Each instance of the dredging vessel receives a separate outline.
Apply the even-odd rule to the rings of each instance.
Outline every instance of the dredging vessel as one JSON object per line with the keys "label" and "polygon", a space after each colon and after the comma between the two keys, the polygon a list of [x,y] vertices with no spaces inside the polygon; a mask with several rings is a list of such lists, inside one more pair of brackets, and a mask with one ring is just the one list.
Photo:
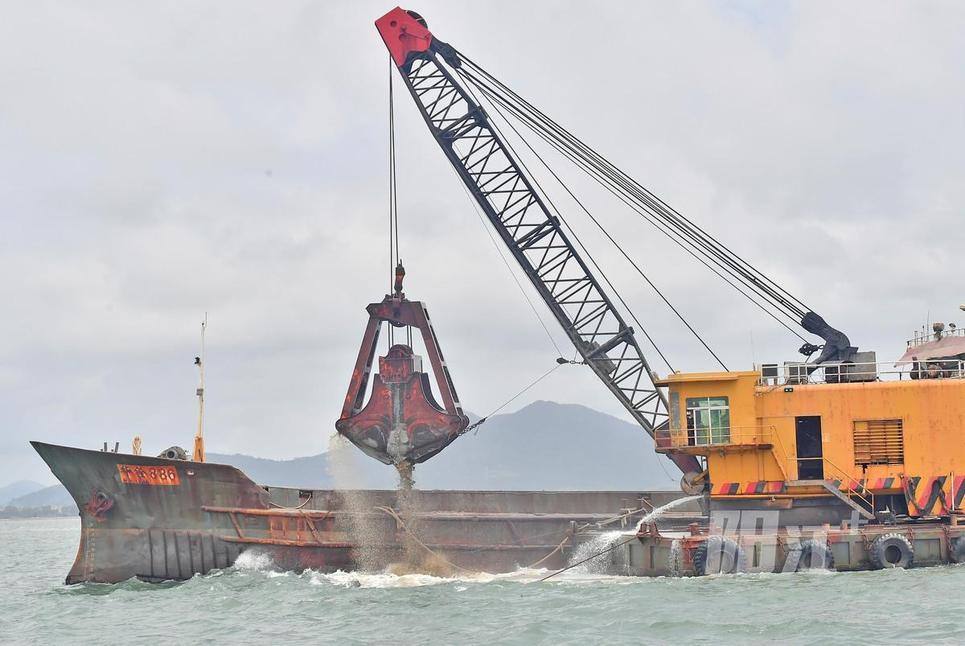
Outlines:
{"label": "dredging vessel", "polygon": [[[965,493],[965,448],[959,434],[965,423],[965,338],[959,329],[938,324],[911,340],[898,363],[882,364],[789,292],[674,209],[454,47],[436,38],[418,13],[396,8],[375,22],[391,60],[430,131],[478,207],[574,345],[578,359],[557,361],[588,366],[682,474],[681,491],[701,498],[662,525],[647,519],[649,509],[683,495],[667,492],[412,492],[417,513],[405,517],[397,493],[312,491],[258,486],[232,467],[185,459],[178,451],[156,458],[33,444],[78,502],[82,520],[81,547],[67,582],[183,578],[232,563],[246,549],[266,550],[283,568],[355,568],[368,557],[388,563],[415,541],[417,553],[440,555],[451,566],[500,571],[522,566],[561,567],[574,544],[608,534],[610,542],[601,548],[613,573],[651,575],[794,570],[809,567],[856,569],[924,565],[965,560],[965,530],[958,525]],[[659,232],[801,340],[802,360],[760,365],[751,371],[675,372],[659,378],[644,355],[627,315],[667,362],[529,169],[542,165],[578,205],[567,217],[584,212],[649,285],[643,270],[520,133],[527,130],[617,198]],[[469,428],[423,304],[405,299],[399,262],[395,291],[368,308],[370,319],[337,430],[369,455],[403,469],[435,455]],[[430,381],[410,343],[392,344],[372,375],[381,324],[421,332],[443,404],[432,398]],[[511,132],[536,159],[525,165],[507,137]],[[364,547],[355,537],[364,523],[378,528]],[[675,308],[671,309],[709,351],[710,347]],[[820,337],[820,346],[800,335]]]}

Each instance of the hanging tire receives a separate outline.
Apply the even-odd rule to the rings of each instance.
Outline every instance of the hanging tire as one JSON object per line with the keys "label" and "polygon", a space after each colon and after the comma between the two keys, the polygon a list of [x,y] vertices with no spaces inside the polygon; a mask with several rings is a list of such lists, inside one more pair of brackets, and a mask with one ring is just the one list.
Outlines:
{"label": "hanging tire", "polygon": [[794,548],[792,554],[796,553],[797,557],[797,562],[795,568],[795,572],[805,571],[815,569],[834,570],[834,559],[832,551],[826,542],[814,539],[809,539],[802,542]]}
{"label": "hanging tire", "polygon": [[953,563],[965,563],[965,536],[960,536],[953,541],[950,552],[950,558]]}
{"label": "hanging tire", "polygon": [[696,576],[703,576],[709,574],[732,574],[744,570],[744,553],[738,543],[731,539],[718,536],[711,536],[695,549],[692,558]]}
{"label": "hanging tire", "polygon": [[914,557],[914,549],[911,543],[905,536],[895,533],[888,533],[880,536],[873,541],[868,551],[868,557],[874,569],[893,568],[912,568]]}

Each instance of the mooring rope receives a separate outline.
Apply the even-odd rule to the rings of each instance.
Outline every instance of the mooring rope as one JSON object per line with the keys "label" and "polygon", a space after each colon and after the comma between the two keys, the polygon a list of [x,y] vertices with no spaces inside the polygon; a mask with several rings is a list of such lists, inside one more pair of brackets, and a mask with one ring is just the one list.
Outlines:
{"label": "mooring rope", "polygon": [[[464,572],[474,572],[474,570],[460,566],[452,562],[432,549],[421,540],[406,524],[399,514],[393,509],[389,507],[378,506],[374,508],[392,517],[403,531],[407,534],[422,548],[432,556],[439,559],[454,569]],[[534,569],[543,563],[558,552],[562,552],[565,545],[571,538],[571,534],[567,531],[560,543],[552,550],[542,558],[525,568],[526,569]]]}
{"label": "mooring rope", "polygon": [[549,553],[541,559],[530,565],[525,569],[535,569],[544,562],[557,552],[561,552],[564,546],[569,540],[571,537],[568,533],[556,548]]}
{"label": "mooring rope", "polygon": [[421,547],[434,557],[439,559],[452,568],[466,572],[473,571],[453,563],[427,546],[413,531],[409,529],[405,522],[394,509],[387,507],[375,507],[375,509],[391,516],[403,530],[412,539]]}
{"label": "mooring rope", "polygon": [[611,546],[587,558],[581,560],[562,569],[548,575],[538,580],[537,582],[543,582],[562,573],[605,554],[638,538],[635,534],[626,540]]}
{"label": "mooring rope", "polygon": [[314,494],[310,494],[308,498],[303,502],[297,506],[293,507],[289,507],[281,505],[270,500],[268,502],[269,505],[276,508],[290,510],[300,510],[304,508],[307,504],[313,500]]}

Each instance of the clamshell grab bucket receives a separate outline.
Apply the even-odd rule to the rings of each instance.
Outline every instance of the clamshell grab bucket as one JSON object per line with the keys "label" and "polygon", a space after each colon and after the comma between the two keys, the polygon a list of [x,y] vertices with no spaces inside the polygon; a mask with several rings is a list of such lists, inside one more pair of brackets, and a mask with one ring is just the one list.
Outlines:
{"label": "clamshell grab bucket", "polygon": [[[420,463],[435,455],[467,429],[470,420],[463,413],[424,305],[417,301],[407,301],[399,288],[395,295],[389,295],[380,303],[372,303],[366,308],[370,317],[340,418],[336,423],[336,430],[368,455],[386,464]],[[408,345],[394,344],[385,356],[379,358],[379,372],[372,377],[372,392],[367,403],[363,403],[383,322],[398,327],[409,326],[420,331],[440,394],[441,405],[433,398],[429,374],[422,371],[421,359]]]}

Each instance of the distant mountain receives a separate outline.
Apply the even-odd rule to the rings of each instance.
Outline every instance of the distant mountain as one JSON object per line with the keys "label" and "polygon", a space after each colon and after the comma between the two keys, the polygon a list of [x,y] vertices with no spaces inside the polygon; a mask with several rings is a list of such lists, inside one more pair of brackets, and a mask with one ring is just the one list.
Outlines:
{"label": "distant mountain", "polygon": [[[546,490],[608,490],[675,489],[680,474],[669,460],[653,452],[653,442],[638,426],[579,405],[538,401],[514,413],[492,417],[475,431],[456,440],[441,453],[415,469],[416,486],[422,489]],[[235,465],[259,484],[308,488],[395,488],[397,479],[395,470],[368,457],[347,443],[335,451],[289,460],[273,460],[237,454],[207,453],[207,461]],[[59,484],[18,498],[11,502],[14,506],[27,507],[72,505],[73,501]]]}
{"label": "distant mountain", "polygon": [[44,488],[44,485],[33,481],[25,480],[20,480],[7,485],[0,488],[0,507],[4,506],[10,501],[14,499],[34,492]]}
{"label": "distant mountain", "polygon": [[431,460],[416,467],[415,478],[419,488],[579,490],[675,489],[681,473],[666,457],[654,453],[652,439],[636,425],[579,405],[538,401],[514,413],[492,417],[475,431],[458,439],[443,452]]}
{"label": "distant mountain", "polygon": [[[680,474],[669,460],[653,452],[653,442],[638,426],[579,405],[539,401],[511,414],[494,416],[473,432],[458,439],[441,453],[415,468],[416,485],[423,489],[546,490],[570,490],[675,489]],[[272,461],[241,455],[208,454],[208,460],[235,465],[260,484],[321,488],[393,488],[396,484],[396,470],[363,455],[353,447],[347,446],[336,454],[326,453],[294,460]]]}
{"label": "distant mountain", "polygon": [[10,500],[7,504],[14,507],[23,508],[35,508],[48,506],[57,507],[74,507],[75,503],[64,487],[58,484],[53,486],[45,487],[31,493]]}
{"label": "distant mountain", "polygon": [[335,483],[329,471],[328,456],[324,453],[312,456],[285,460],[273,460],[238,454],[222,454],[207,452],[206,461],[216,463],[229,464],[237,467],[258,483],[285,486],[308,488],[331,488]]}

